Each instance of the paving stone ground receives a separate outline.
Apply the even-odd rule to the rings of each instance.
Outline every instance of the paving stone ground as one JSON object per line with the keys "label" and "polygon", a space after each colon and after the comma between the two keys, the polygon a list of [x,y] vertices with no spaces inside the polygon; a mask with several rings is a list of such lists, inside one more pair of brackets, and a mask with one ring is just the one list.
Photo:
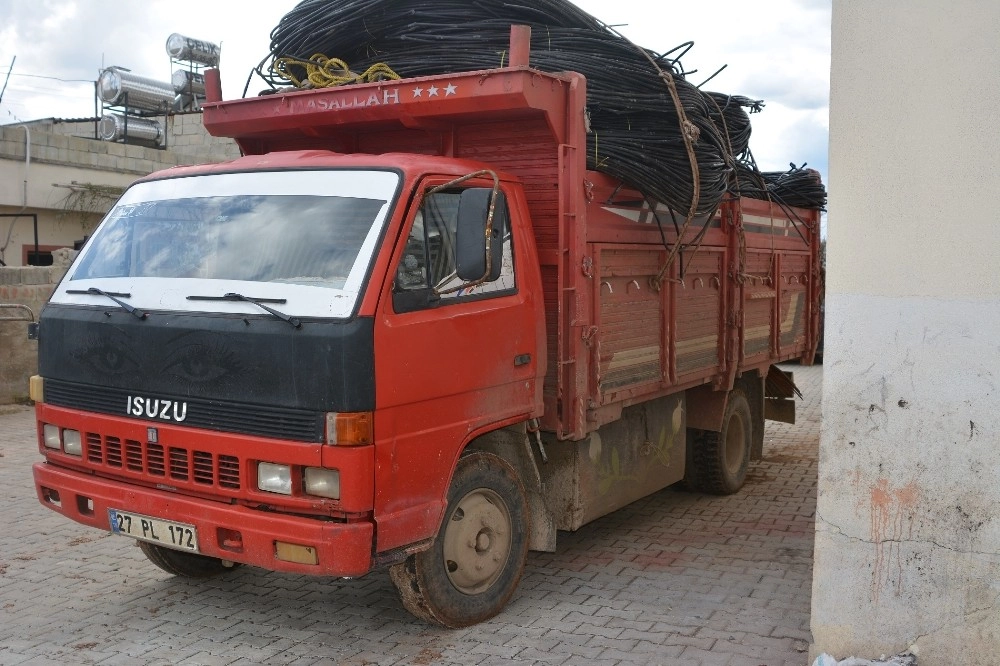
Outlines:
{"label": "paving stone ground", "polygon": [[807,661],[822,369],[788,365],[804,394],[795,426],[768,422],[763,461],[752,465],[748,486],[732,497],[708,497],[669,488],[571,533],[560,533],[558,553],[532,553],[519,592],[503,615],[474,627],[453,632],[424,625],[403,611],[385,571],[352,580],[327,580],[241,568],[227,578],[196,582],[171,577],[153,566],[130,541],[73,523],[42,507],[35,498],[29,465],[40,459],[34,439],[32,410],[16,407],[0,415],[0,665],[83,664],[343,664],[348,666],[466,664],[803,666]]}

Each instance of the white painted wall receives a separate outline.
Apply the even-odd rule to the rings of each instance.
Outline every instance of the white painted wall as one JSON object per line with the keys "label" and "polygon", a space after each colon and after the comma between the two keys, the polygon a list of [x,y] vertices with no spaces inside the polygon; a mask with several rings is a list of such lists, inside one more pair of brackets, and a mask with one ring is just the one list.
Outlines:
{"label": "white painted wall", "polygon": [[829,209],[823,421],[812,614],[813,652],[874,657],[916,647],[921,665],[992,663],[1000,649],[1000,255],[1000,123],[1000,2],[977,0],[886,2],[838,0],[833,5]]}
{"label": "white painted wall", "polygon": [[[74,181],[123,188],[136,179],[138,175],[104,170],[92,171],[75,166],[47,163],[35,158],[27,168],[27,207],[23,212],[29,215],[14,218],[5,216],[21,213],[25,199],[25,161],[0,158],[0,214],[0,247],[7,246],[3,259],[10,266],[21,266],[23,246],[34,244],[34,226],[30,213],[38,216],[38,238],[40,246],[62,246],[73,247],[73,242],[91,233],[104,213],[86,214],[78,210],[67,210],[67,200],[71,193],[69,187]],[[114,200],[100,200],[109,207]]]}
{"label": "white painted wall", "polygon": [[[167,126],[169,150],[160,150],[141,146],[99,141],[92,138],[93,122],[58,121],[52,120],[0,126],[0,213],[13,214],[22,212],[25,200],[25,181],[27,181],[27,208],[24,212],[38,215],[39,245],[72,247],[73,242],[89,234],[113,200],[94,201],[88,208],[101,211],[93,215],[84,215],[66,200],[72,191],[65,186],[73,183],[124,188],[136,179],[153,171],[181,164],[221,161],[237,157],[240,151],[233,140],[211,137],[204,130],[200,113],[170,115]],[[1,258],[10,266],[21,265],[23,247],[35,243],[31,217],[0,217],[0,248],[7,247]]]}

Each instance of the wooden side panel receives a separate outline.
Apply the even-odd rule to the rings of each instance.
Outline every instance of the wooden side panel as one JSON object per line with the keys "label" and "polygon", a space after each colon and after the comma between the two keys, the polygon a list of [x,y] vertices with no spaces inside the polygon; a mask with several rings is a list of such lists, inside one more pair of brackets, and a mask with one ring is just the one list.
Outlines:
{"label": "wooden side panel", "polygon": [[[359,152],[375,154],[381,154],[399,151],[401,146],[405,146],[406,152],[433,155],[443,154],[444,138],[440,132],[430,132],[418,130],[388,130],[383,129],[376,131],[359,131],[348,136],[341,136],[341,140],[345,142],[353,139],[357,146],[351,152]],[[316,148],[316,139],[308,146],[310,148]]]}
{"label": "wooden side panel", "polygon": [[515,123],[488,123],[462,126],[456,129],[454,151],[456,157],[478,160],[521,178],[532,215],[536,244],[540,253],[558,249],[558,193],[557,184],[558,148],[543,117],[535,117]]}
{"label": "wooden side panel", "polygon": [[796,347],[805,343],[809,308],[808,307],[809,255],[785,253],[781,258],[781,274],[780,279],[781,299],[779,317],[779,348],[781,352],[791,351]]}
{"label": "wooden side panel", "polygon": [[560,235],[559,228],[558,147],[544,117],[527,118],[517,123],[484,123],[459,127],[455,133],[454,156],[480,160],[496,168],[521,178],[531,214],[536,246],[539,254],[545,312],[546,347],[548,360],[543,391],[546,408],[542,426],[547,430],[557,430],[562,419],[559,392],[560,349],[559,344],[560,279],[558,263]]}
{"label": "wooden side panel", "polygon": [[665,373],[663,295],[650,287],[650,278],[656,276],[665,253],[661,248],[630,248],[606,246],[599,248],[599,289],[597,311],[597,353],[599,361],[599,391],[602,403],[606,403],[616,391],[648,384],[659,385]]}
{"label": "wooden side panel", "polygon": [[722,289],[724,274],[724,252],[718,248],[701,248],[689,262],[686,267],[684,284],[675,285],[676,303],[676,325],[675,338],[676,372],[679,377],[707,369],[715,370],[720,362],[720,350],[721,336],[724,329]]}
{"label": "wooden side panel", "polygon": [[773,259],[773,252],[747,251],[744,273],[744,355],[747,360],[759,355],[765,355],[770,352],[773,329],[774,306],[776,295],[772,277]]}

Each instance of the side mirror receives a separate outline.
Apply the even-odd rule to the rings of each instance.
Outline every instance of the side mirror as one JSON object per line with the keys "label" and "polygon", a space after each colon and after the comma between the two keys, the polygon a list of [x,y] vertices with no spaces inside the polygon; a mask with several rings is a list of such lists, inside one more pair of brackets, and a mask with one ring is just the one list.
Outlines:
{"label": "side mirror", "polygon": [[489,249],[490,271],[486,276],[487,249],[485,232],[493,189],[489,188],[469,188],[461,193],[458,210],[456,236],[456,268],[459,279],[469,282],[484,280],[493,281],[499,278],[502,269],[503,241],[506,234],[507,212],[505,198],[502,192],[497,193],[493,215],[491,241]]}

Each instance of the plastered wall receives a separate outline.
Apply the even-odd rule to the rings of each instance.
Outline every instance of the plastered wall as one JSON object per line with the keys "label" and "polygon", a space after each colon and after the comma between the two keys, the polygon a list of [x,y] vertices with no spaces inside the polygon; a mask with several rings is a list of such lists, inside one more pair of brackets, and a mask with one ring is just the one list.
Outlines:
{"label": "plastered wall", "polygon": [[[204,130],[201,113],[171,115],[166,120],[168,149],[164,150],[143,146],[95,140],[93,121],[66,121],[48,120],[0,127],[0,214],[0,249],[6,245],[1,260],[11,266],[23,265],[22,249],[34,243],[35,230],[30,216],[8,217],[22,212],[37,215],[39,246],[70,246],[90,233],[121,191],[138,178],[154,171],[178,165],[222,161],[238,157],[239,151],[234,141],[209,136]],[[106,188],[108,195],[97,197],[87,194],[89,188]]]}
{"label": "plastered wall", "polygon": [[1000,106],[1000,3],[974,1],[885,3],[839,0],[833,4],[830,175],[823,418],[812,612],[813,652],[874,657],[914,649],[922,666],[988,663],[1000,649],[1000,263],[1000,220],[990,194],[1000,190],[1000,134],[989,120]]}

